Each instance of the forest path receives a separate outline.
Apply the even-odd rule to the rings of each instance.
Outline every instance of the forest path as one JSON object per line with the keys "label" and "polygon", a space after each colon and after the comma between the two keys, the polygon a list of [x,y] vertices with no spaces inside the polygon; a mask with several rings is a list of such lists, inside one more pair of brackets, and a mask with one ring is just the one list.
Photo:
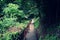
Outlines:
{"label": "forest path", "polygon": [[34,24],[32,22],[29,26],[29,29],[27,35],[26,35],[24,40],[37,40],[36,33],[34,26]]}

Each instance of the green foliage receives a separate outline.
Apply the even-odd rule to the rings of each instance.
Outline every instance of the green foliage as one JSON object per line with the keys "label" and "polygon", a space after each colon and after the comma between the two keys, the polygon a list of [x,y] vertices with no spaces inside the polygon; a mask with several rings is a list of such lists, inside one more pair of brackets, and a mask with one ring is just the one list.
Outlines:
{"label": "green foliage", "polygon": [[0,34],[0,40],[13,40],[14,37],[15,39],[16,40],[19,35],[18,36],[18,32],[14,33],[13,33],[8,32],[4,34]]}
{"label": "green foliage", "polygon": [[35,20],[34,25],[36,29],[38,28],[39,24],[39,17],[34,19]]}
{"label": "green foliage", "polygon": [[16,4],[9,3],[6,8],[4,8],[3,12],[8,13],[13,13],[18,10],[19,6]]}
{"label": "green foliage", "polygon": [[57,36],[53,35],[51,35],[47,34],[43,39],[42,38],[41,36],[39,40],[52,40],[57,40]]}
{"label": "green foliage", "polygon": [[[7,7],[5,8],[4,9],[3,12],[6,14],[5,16],[8,15],[9,16],[10,15],[10,17],[15,17],[15,15],[18,15],[23,17],[24,16],[23,10],[19,10],[18,8],[19,8],[19,5],[16,4],[10,3],[7,5]],[[23,15],[23,16],[22,15]]]}
{"label": "green foliage", "polygon": [[21,2],[23,0],[15,0],[15,2]]}
{"label": "green foliage", "polygon": [[16,23],[14,18],[5,18],[2,22],[0,19],[0,28],[1,30],[0,31],[4,31],[2,32],[6,31],[6,29],[15,25],[17,25],[14,23]]}
{"label": "green foliage", "polygon": [[17,19],[11,18],[6,18],[3,20],[3,24],[2,22],[3,27],[8,27],[14,25],[15,25],[15,20]]}
{"label": "green foliage", "polygon": [[6,1],[4,0],[0,0],[0,4],[4,3]]}
{"label": "green foliage", "polygon": [[[16,26],[20,24],[20,23],[16,21],[20,19],[21,22],[21,19],[20,18],[24,17],[24,15],[23,10],[19,10],[18,7],[19,9],[19,5],[11,3],[10,2],[7,6],[7,8],[6,6],[3,10],[3,13],[6,15],[3,16],[3,20],[0,20],[0,30],[1,28],[0,32],[5,32],[7,28],[14,26]],[[17,16],[22,16],[18,18]],[[22,19],[22,21],[23,21],[23,20]],[[24,24],[23,23],[23,25],[24,25]]]}
{"label": "green foliage", "polygon": [[[26,28],[27,24],[28,24],[30,19],[29,16],[33,17],[30,15],[33,14],[35,19],[34,19],[35,21],[34,26],[35,24],[35,28],[37,28],[39,23],[39,18],[37,18],[38,12],[38,8],[37,10],[36,5],[32,0],[25,0],[27,1],[21,0],[13,0],[15,1],[7,0],[0,0],[0,4],[1,6],[0,11],[2,9],[3,10],[2,13],[4,15],[2,20],[0,20],[0,33],[2,33],[0,36],[0,40],[15,40],[12,38],[14,38],[17,40],[17,37],[19,35],[12,33],[14,34],[8,32],[7,34],[7,32],[8,28],[11,27],[16,26],[14,27],[19,27],[23,29]],[[24,2],[23,3],[23,1],[24,1]],[[6,4],[6,2],[7,2],[7,3]],[[9,2],[10,2],[10,3],[9,4]],[[21,5],[21,3],[22,3],[22,4]],[[21,7],[21,8],[20,9],[20,7]],[[2,36],[1,37],[1,35],[2,35]],[[12,36],[13,34],[13,37]],[[36,17],[36,18],[35,18],[35,17]],[[15,37],[15,36],[16,36],[16,37]]]}

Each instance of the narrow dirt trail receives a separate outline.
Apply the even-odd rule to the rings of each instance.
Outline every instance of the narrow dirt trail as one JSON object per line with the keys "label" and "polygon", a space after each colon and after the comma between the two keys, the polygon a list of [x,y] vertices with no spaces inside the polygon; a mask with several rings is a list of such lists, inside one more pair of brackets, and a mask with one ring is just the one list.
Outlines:
{"label": "narrow dirt trail", "polygon": [[34,26],[34,24],[32,22],[29,26],[29,29],[27,34],[26,35],[24,40],[37,40],[36,33]]}

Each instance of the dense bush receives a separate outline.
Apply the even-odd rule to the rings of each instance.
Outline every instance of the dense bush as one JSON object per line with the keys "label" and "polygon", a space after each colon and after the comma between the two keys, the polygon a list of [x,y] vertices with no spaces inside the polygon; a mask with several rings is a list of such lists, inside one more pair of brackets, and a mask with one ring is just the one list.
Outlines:
{"label": "dense bush", "polygon": [[[38,17],[38,9],[35,6],[36,6],[34,3],[28,0],[25,4],[23,3],[21,4],[22,0],[16,0],[12,3],[12,1],[10,1],[10,0],[8,1],[8,0],[1,0],[0,2],[2,3],[0,3],[1,4],[1,9],[0,10],[3,10],[1,11],[2,13],[1,14],[3,14],[3,16],[2,19],[0,20],[0,34],[2,34],[0,36],[1,39],[0,40],[14,40],[15,37],[15,40],[17,40],[18,33],[16,34],[13,32],[13,34],[8,31],[7,31],[10,27],[19,27],[23,29],[26,28],[26,27],[30,20],[35,17],[34,21],[35,20],[34,26],[35,25],[35,28],[37,28],[39,22],[38,20],[39,20],[39,18],[37,18]],[[26,4],[28,5],[24,6]],[[9,3],[9,1],[11,2]],[[13,38],[12,35],[13,35]],[[20,8],[20,7],[22,7]],[[8,1],[8,2],[7,2]],[[7,3],[6,3],[7,2]],[[33,4],[32,3],[33,3]],[[23,6],[22,5],[23,5]],[[36,19],[37,18],[37,19]],[[35,19],[36,19],[36,20]]]}
{"label": "dense bush", "polygon": [[16,17],[18,15],[22,17],[24,16],[23,10],[19,10],[18,7],[19,9],[19,5],[11,3],[10,2],[7,6],[7,7],[4,8],[3,11],[5,15],[5,16],[10,17]]}
{"label": "dense bush", "polygon": [[12,33],[8,32],[4,34],[0,34],[0,40],[13,40],[15,37],[15,40],[17,40],[17,38],[19,35],[18,36],[19,33],[18,32]]}
{"label": "dense bush", "polygon": [[[19,5],[16,4],[10,3],[3,10],[4,15],[2,20],[0,20],[0,32],[5,32],[7,28],[8,29],[9,27],[17,26],[20,25],[21,23],[19,23],[19,21],[23,21],[21,18],[23,18],[26,15],[24,13],[23,10],[19,10],[18,8],[19,8]],[[24,25],[24,23],[21,24]],[[19,19],[20,19],[20,20]],[[19,20],[19,21],[18,20]],[[20,26],[19,26],[20,27]]]}

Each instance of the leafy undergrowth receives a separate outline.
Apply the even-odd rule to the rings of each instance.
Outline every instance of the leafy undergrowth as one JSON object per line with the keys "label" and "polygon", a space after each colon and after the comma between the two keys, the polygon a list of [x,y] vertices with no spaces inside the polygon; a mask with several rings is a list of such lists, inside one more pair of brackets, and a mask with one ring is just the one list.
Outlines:
{"label": "leafy undergrowth", "polygon": [[[9,28],[5,30],[6,32],[2,34],[0,34],[0,40],[18,40],[19,35],[21,34],[24,29],[25,28],[26,28],[29,22],[29,20],[27,21],[25,21],[21,23],[16,22],[16,25],[11,27],[7,27]],[[35,18],[34,20],[35,20],[34,24],[35,28],[37,28],[39,24],[39,20],[38,22],[39,18]]]}
{"label": "leafy undergrowth", "polygon": [[43,39],[41,36],[39,40],[58,40],[57,36],[53,35],[51,35],[47,34]]}
{"label": "leafy undergrowth", "polygon": [[34,23],[35,28],[38,28],[39,24],[39,16],[38,18],[34,18],[35,22]]}
{"label": "leafy undergrowth", "polygon": [[[1,11],[2,13],[0,13],[1,15],[0,15],[0,40],[17,40],[17,37],[18,35],[17,35],[18,33],[21,33],[21,31],[23,31],[27,26],[29,22],[29,19],[31,19],[31,18],[35,18],[34,20],[35,20],[34,26],[35,25],[35,28],[37,28],[38,27],[38,24],[39,22],[38,22],[38,18],[37,19],[35,17],[38,17],[38,15],[39,13],[38,13],[38,9],[37,8],[35,8],[35,3],[33,3],[33,6],[31,5],[30,1],[28,1],[26,2],[28,4],[28,6],[26,5],[26,7],[23,7],[23,5],[20,4],[21,0],[20,0],[20,2],[15,0],[13,3],[9,1],[9,2],[6,1],[7,2],[7,4],[5,3],[5,1],[2,0],[1,2],[3,3],[1,4],[2,6],[1,6],[2,11]],[[12,39],[14,37],[15,39]],[[17,2],[17,4],[15,2]],[[30,3],[28,4],[28,2]],[[30,7],[30,6],[32,6],[32,7]],[[23,7],[22,9],[21,7]],[[13,37],[12,37],[13,34]],[[23,9],[25,9],[23,10]],[[27,11],[25,12],[25,11]],[[33,16],[35,16],[33,17]],[[3,5],[4,4],[4,5]],[[29,6],[29,7],[28,7]],[[28,7],[28,8],[27,8]],[[32,9],[31,8],[32,8]],[[2,17],[1,17],[2,16]],[[36,20],[35,20],[36,19]],[[17,34],[16,33],[17,33]]]}
{"label": "leafy undergrowth", "polygon": [[29,22],[30,21],[26,21],[22,23],[17,23],[15,24],[17,25],[6,28],[6,30],[1,33],[0,34],[0,40],[18,40],[19,35],[23,32],[24,28],[26,28],[26,27]]}
{"label": "leafy undergrowth", "polygon": [[13,40],[13,39],[17,40],[17,38],[19,35],[19,33],[17,32],[11,32],[13,33],[8,32],[4,34],[0,34],[0,40]]}

